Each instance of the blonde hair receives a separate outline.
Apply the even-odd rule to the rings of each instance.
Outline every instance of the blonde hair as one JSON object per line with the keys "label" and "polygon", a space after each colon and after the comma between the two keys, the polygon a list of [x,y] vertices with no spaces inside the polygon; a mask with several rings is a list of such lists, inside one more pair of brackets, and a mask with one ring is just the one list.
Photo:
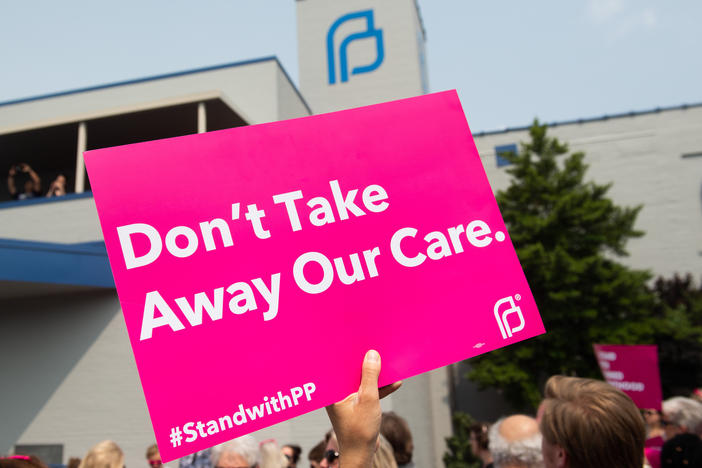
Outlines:
{"label": "blonde hair", "polygon": [[393,448],[387,439],[383,435],[379,435],[379,446],[374,455],[372,461],[372,468],[397,468],[397,464],[395,460]]}
{"label": "blonde hair", "polygon": [[157,444],[153,444],[147,448],[146,453],[145,455],[147,460],[154,456],[158,454],[160,455],[160,453]]}
{"label": "blonde hair", "polygon": [[260,455],[261,461],[258,468],[284,468],[288,466],[288,461],[282,451],[278,446],[276,442],[272,440],[261,442],[260,447]]}
{"label": "blonde hair", "polygon": [[91,448],[83,458],[78,468],[123,468],[124,464],[124,455],[121,449],[115,442],[108,440],[97,443]]}
{"label": "blonde hair", "polygon": [[570,468],[596,467],[601,468],[640,468],[643,464],[645,433],[644,421],[634,403],[626,394],[605,382],[589,379],[560,376],[553,376],[546,383],[540,427],[543,437],[548,443],[558,445],[566,452]]}

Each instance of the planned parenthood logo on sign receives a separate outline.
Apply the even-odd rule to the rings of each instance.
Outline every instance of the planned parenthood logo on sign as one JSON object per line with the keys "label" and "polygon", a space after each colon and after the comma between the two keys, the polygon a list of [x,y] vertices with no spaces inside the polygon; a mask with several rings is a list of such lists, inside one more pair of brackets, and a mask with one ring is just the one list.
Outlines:
{"label": "planned parenthood logo on sign", "polygon": [[[349,81],[348,47],[352,42],[363,39],[375,39],[375,59],[370,64],[353,67],[351,71],[351,75],[366,73],[374,71],[382,64],[384,57],[383,30],[374,28],[374,10],[365,10],[347,14],[337,19],[331,26],[328,31],[326,40],[327,44],[328,81],[330,85],[340,82],[345,82]],[[365,21],[365,30],[352,33],[342,38],[335,38],[335,33],[340,26],[347,22],[360,19]],[[337,81],[337,56],[338,58],[339,79]]]}
{"label": "planned parenthood logo on sign", "polygon": [[[525,326],[524,318],[520,307],[515,305],[515,298],[518,302],[522,297],[518,294],[513,297],[510,296],[502,298],[496,302],[493,309],[495,318],[499,327],[503,339],[511,338],[514,332],[515,333],[523,330]],[[517,326],[511,326],[507,318],[509,315],[516,315],[519,322]],[[499,238],[504,239],[504,233],[498,232],[495,237],[499,242]],[[509,307],[503,307],[506,303]]]}

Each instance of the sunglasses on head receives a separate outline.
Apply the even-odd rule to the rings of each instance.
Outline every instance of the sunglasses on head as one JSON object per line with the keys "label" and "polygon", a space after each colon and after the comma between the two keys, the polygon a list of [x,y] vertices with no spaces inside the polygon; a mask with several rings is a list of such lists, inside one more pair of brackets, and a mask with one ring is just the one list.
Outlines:
{"label": "sunglasses on head", "polygon": [[334,462],[335,460],[339,458],[339,452],[333,450],[329,450],[325,452],[324,457],[327,461],[330,464]]}

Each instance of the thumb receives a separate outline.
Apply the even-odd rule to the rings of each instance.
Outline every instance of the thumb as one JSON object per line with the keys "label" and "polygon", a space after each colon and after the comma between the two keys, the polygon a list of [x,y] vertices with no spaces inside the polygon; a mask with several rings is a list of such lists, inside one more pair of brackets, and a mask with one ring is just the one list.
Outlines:
{"label": "thumb", "polygon": [[376,350],[369,350],[365,356],[362,368],[361,384],[359,390],[359,396],[362,398],[372,398],[377,399],[379,398],[378,385],[378,380],[381,369],[381,363],[380,356]]}

